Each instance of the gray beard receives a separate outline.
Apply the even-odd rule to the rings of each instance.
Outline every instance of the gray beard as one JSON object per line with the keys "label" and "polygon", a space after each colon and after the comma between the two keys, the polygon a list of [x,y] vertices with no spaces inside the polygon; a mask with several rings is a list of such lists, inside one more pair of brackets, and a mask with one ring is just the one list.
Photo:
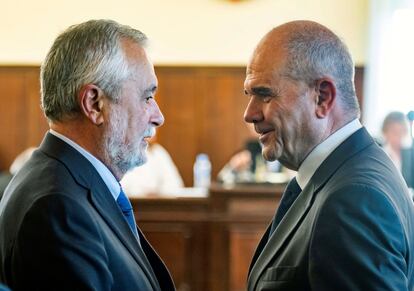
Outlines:
{"label": "gray beard", "polygon": [[[142,154],[139,148],[133,148],[134,144],[127,144],[123,143],[125,135],[125,131],[125,127],[119,126],[122,121],[114,116],[108,129],[106,134],[105,141],[105,145],[106,153],[108,160],[112,167],[117,168],[123,175],[129,170],[135,167],[140,166],[146,162],[146,156]],[[121,128],[124,128],[122,131]]]}

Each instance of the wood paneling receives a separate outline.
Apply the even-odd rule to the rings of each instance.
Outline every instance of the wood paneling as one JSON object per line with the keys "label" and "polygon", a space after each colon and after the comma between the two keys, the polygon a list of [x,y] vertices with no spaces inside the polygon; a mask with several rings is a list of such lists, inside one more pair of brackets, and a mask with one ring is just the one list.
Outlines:
{"label": "wood paneling", "polygon": [[[248,101],[243,92],[243,84],[245,76],[245,68],[241,67],[156,67],[156,71],[159,81],[159,90],[156,98],[166,119],[165,124],[159,130],[158,141],[168,150],[182,175],[186,186],[191,186],[193,181],[192,168],[197,153],[204,152],[209,155],[212,163],[212,178],[216,177],[218,172],[234,153],[243,148],[244,141],[248,135],[248,130],[243,120],[243,113]],[[0,170],[7,170],[15,156],[29,146],[39,145],[48,126],[40,108],[39,67],[0,67],[0,99],[2,106],[0,110]],[[363,68],[357,68],[355,79],[356,89],[361,102],[362,96]]]}
{"label": "wood paneling", "polygon": [[252,257],[257,245],[274,213],[279,201],[284,185],[257,185],[225,187],[214,183],[210,190],[210,196],[203,198],[131,198],[134,207],[137,224],[169,268],[178,290],[183,291],[193,290],[198,291],[230,291],[245,290],[248,270]]}
{"label": "wood paneling", "polygon": [[221,291],[232,290],[245,290],[245,285],[247,278],[248,269],[255,249],[268,224],[273,216],[278,205],[284,185],[248,185],[225,188],[218,184],[213,184],[209,192],[210,208],[210,254],[209,258],[211,261],[209,265],[209,290]]}
{"label": "wood paneling", "polygon": [[0,111],[0,170],[4,170],[8,169],[15,157],[26,148],[31,146],[35,146],[39,144],[47,128],[47,123],[40,110],[40,102],[39,67],[0,67],[0,101],[2,105]]}
{"label": "wood paneling", "polygon": [[176,285],[177,291],[187,291],[191,290],[208,291],[207,284],[208,274],[204,271],[208,269],[208,222],[209,218],[208,211],[208,198],[180,199],[162,199],[132,199],[131,201],[134,207],[137,223],[151,244],[156,250],[169,269]]}
{"label": "wood paneling", "polygon": [[214,178],[232,154],[243,147],[243,142],[247,136],[247,129],[243,121],[243,113],[248,101],[243,92],[243,87],[245,68],[178,67],[174,68],[164,67],[157,67],[156,71],[159,81],[159,90],[157,94],[157,98],[166,120],[165,125],[159,129],[159,141],[171,154],[180,171],[187,186],[192,186],[192,168],[197,154],[203,152],[208,154],[212,163],[212,174]]}
{"label": "wood paneling", "polygon": [[266,229],[266,224],[253,225],[239,224],[232,225],[229,230],[229,248],[230,252],[229,257],[229,268],[228,272],[229,276],[229,286],[228,290],[241,291],[246,290],[246,283],[248,274],[248,270],[257,245]]}

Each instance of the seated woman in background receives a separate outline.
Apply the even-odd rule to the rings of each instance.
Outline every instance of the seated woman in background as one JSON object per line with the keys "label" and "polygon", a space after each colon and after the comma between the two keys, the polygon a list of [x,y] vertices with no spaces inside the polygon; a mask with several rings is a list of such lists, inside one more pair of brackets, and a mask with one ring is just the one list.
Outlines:
{"label": "seated woman in background", "polygon": [[123,178],[120,182],[125,192],[129,197],[151,195],[169,195],[178,191],[176,190],[184,187],[183,181],[172,159],[166,150],[161,145],[156,143],[155,136],[150,142],[147,152],[147,161],[144,165],[134,168],[125,174]]}

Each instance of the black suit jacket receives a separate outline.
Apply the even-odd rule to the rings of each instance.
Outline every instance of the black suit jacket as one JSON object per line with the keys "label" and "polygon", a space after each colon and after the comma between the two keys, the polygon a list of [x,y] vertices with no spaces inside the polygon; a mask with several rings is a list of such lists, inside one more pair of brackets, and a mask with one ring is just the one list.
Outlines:
{"label": "black suit jacket", "polygon": [[269,227],[259,244],[250,267],[248,282],[248,290],[315,290],[319,291],[330,290],[368,291],[373,290],[414,290],[414,207],[406,186],[397,170],[389,158],[378,146],[364,129],[359,129],[330,154],[317,170],[309,182],[287,212],[271,236]]}
{"label": "black suit jacket", "polygon": [[141,247],[131,230],[116,202],[98,173],[88,160],[66,143],[51,134],[47,134],[39,149],[34,152],[31,158],[11,182],[0,204],[0,279],[15,290],[174,290],[174,285],[165,266],[139,230]]}

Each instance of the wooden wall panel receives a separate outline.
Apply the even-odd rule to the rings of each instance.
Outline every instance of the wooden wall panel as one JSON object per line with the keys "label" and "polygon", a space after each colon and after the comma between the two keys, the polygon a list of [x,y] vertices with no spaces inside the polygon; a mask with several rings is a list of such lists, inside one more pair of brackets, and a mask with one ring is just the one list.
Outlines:
{"label": "wooden wall panel", "polygon": [[47,124],[41,113],[40,106],[40,87],[38,79],[39,71],[39,67],[0,67],[0,101],[2,105],[0,112],[0,170],[4,170],[8,169],[15,157],[26,148],[32,146],[39,144],[47,127]]}
{"label": "wooden wall panel", "polygon": [[[248,101],[243,92],[243,84],[245,76],[245,67],[163,67],[156,67],[156,71],[159,81],[159,90],[156,97],[163,112],[166,120],[164,125],[159,129],[158,140],[170,153],[179,170],[183,177],[186,186],[192,186],[192,168],[197,153],[204,152],[208,154],[212,162],[212,171],[213,179],[232,155],[243,147],[244,141],[248,135],[248,131],[243,119],[243,113]],[[39,145],[48,127],[45,119],[40,109],[39,67],[0,67],[0,87],[2,107],[0,111],[0,170],[7,170],[15,156],[29,146]],[[357,94],[362,101],[363,68],[357,68],[355,77]]]}
{"label": "wooden wall panel", "polygon": [[21,148],[23,144],[23,137],[20,133],[23,131],[22,122],[20,119],[23,115],[24,111],[20,104],[23,97],[24,88],[23,85],[23,80],[14,72],[0,72],[0,92],[2,92],[0,96],[0,103],[6,105],[1,109],[0,120],[0,130],[1,134],[0,145],[0,165],[3,169],[10,165],[10,158],[16,154],[15,148]]}
{"label": "wooden wall panel", "polygon": [[257,246],[266,229],[266,224],[248,225],[239,224],[235,225],[231,225],[229,230],[230,234],[229,243],[229,272],[228,270],[229,278],[229,285],[228,290],[241,291],[245,290],[249,267],[253,256]]}
{"label": "wooden wall panel", "polygon": [[189,198],[173,199],[172,198],[132,198],[131,202],[133,206],[137,220],[137,224],[141,229],[151,244],[156,250],[170,271],[178,291],[186,291],[190,290],[207,291],[208,279],[207,271],[209,262],[208,255],[209,238],[208,227],[209,220],[208,209],[209,203],[207,198]]}
{"label": "wooden wall panel", "polygon": [[145,235],[164,262],[170,271],[176,285],[177,291],[184,291],[189,290],[189,286],[193,284],[192,280],[191,257],[191,235],[192,237],[191,229],[183,225],[167,223],[164,225],[152,223],[153,224],[146,223],[142,223],[141,227],[145,231]]}
{"label": "wooden wall panel", "polygon": [[156,98],[165,117],[165,123],[159,130],[157,139],[159,143],[165,147],[176,164],[183,178],[184,182],[187,186],[192,185],[192,166],[194,162],[194,158],[198,150],[196,141],[198,136],[197,125],[198,118],[197,111],[197,101],[198,89],[197,81],[192,70],[175,70],[171,68],[161,68],[156,70],[159,83],[159,88]]}
{"label": "wooden wall panel", "polygon": [[25,87],[26,85],[25,98],[27,119],[26,124],[26,138],[25,145],[26,147],[39,145],[48,129],[48,124],[46,119],[41,108],[40,95],[40,89],[39,72],[37,68],[25,73]]}
{"label": "wooden wall panel", "polygon": [[203,152],[208,154],[212,163],[212,177],[214,178],[222,167],[233,154],[242,147],[247,134],[247,129],[243,121],[243,113],[248,101],[243,92],[243,86],[245,69],[241,67],[234,68],[210,67],[178,67],[174,68],[164,67],[157,67],[156,71],[159,81],[159,90],[157,94],[157,98],[166,120],[165,125],[160,128],[158,141],[170,152],[182,175],[187,186],[192,186],[192,168],[197,154]]}
{"label": "wooden wall panel", "polygon": [[244,89],[243,85],[244,79],[244,69],[229,71],[214,72],[202,79],[206,94],[203,101],[201,115],[203,118],[200,126],[203,133],[200,137],[201,150],[206,152],[210,155],[213,165],[213,176],[215,177],[218,172],[235,152],[242,149],[244,142],[247,137],[247,128],[243,118],[243,114],[248,102],[248,98],[244,94]]}

